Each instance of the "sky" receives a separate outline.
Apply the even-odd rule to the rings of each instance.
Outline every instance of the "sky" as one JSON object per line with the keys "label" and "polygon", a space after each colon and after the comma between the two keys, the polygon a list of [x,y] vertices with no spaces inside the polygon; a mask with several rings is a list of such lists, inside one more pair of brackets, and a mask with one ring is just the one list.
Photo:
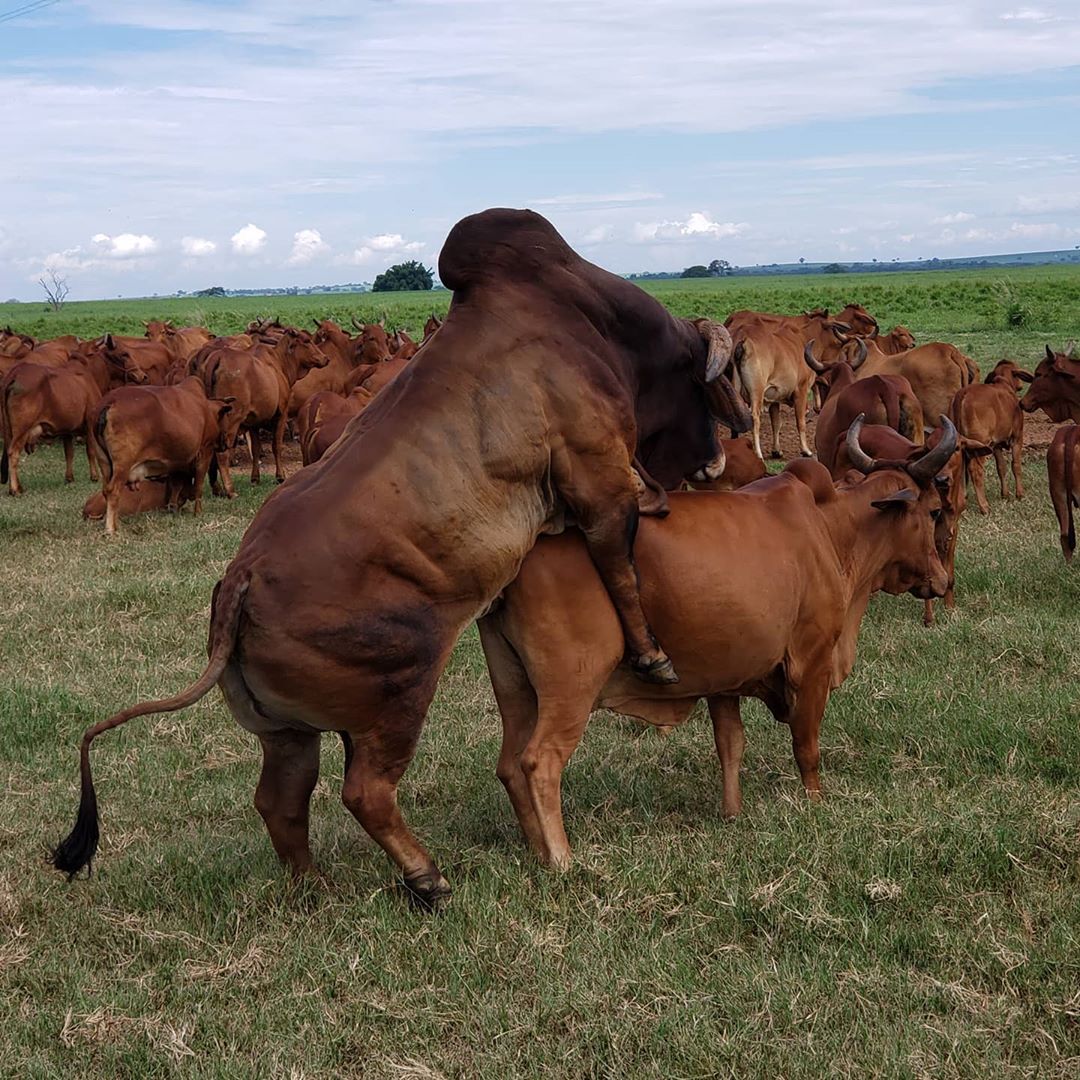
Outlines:
{"label": "sky", "polygon": [[48,267],[67,277],[72,299],[146,295],[209,287],[246,288],[370,281],[391,263],[413,258],[435,267],[439,247],[455,220],[489,206],[529,207],[547,216],[580,253],[615,272],[674,270],[720,257],[734,263],[925,258],[1076,247],[1080,240],[1080,5],[1075,0],[907,2],[771,0],[318,0],[0,0],[0,83],[6,152],[0,158],[0,298],[41,298],[37,280]]}

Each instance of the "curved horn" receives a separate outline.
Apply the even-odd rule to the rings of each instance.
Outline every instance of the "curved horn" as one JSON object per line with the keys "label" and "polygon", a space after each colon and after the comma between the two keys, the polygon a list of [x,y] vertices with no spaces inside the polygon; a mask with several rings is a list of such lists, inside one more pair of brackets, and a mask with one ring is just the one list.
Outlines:
{"label": "curved horn", "polygon": [[826,372],[826,365],[816,359],[813,354],[814,340],[806,341],[804,348],[804,359],[807,365],[814,371],[819,374]]}
{"label": "curved horn", "polygon": [[911,477],[921,484],[929,483],[939,474],[955,451],[959,440],[958,432],[948,417],[943,415],[939,418],[943,433],[937,445],[931,451],[907,466],[907,471]]}
{"label": "curved horn", "polygon": [[854,370],[859,368],[867,358],[868,350],[866,343],[862,338],[856,339],[857,345],[857,352],[855,358],[849,361],[851,367]]}
{"label": "curved horn", "polygon": [[707,319],[695,320],[695,325],[699,333],[708,343],[705,378],[707,384],[715,381],[727,367],[730,361],[733,347],[730,333],[723,325]]}
{"label": "curved horn", "polygon": [[868,335],[871,340],[876,340],[880,333],[880,329],[879,325],[876,320],[873,320],[873,328],[872,332]]}
{"label": "curved horn", "polygon": [[1074,356],[1076,345],[1076,341],[1071,341],[1065,346],[1064,354],[1068,359],[1072,359]]}
{"label": "curved horn", "polygon": [[863,451],[859,442],[859,434],[865,420],[865,413],[860,413],[851,424],[846,435],[846,447],[849,460],[853,467],[865,474],[869,474],[874,469],[874,460]]}
{"label": "curved horn", "polygon": [[357,321],[357,317],[353,315],[349,318],[351,318],[351,322],[354,328],[362,332],[363,332],[364,328],[364,324]]}

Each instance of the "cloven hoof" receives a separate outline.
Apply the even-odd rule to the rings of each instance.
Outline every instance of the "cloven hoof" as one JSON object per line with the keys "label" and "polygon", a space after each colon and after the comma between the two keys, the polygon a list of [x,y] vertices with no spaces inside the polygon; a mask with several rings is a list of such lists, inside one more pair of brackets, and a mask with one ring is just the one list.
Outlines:
{"label": "cloven hoof", "polygon": [[638,657],[631,662],[631,669],[638,678],[645,682],[661,685],[674,684],[679,682],[679,678],[670,659],[665,656],[644,664]]}
{"label": "cloven hoof", "polygon": [[448,882],[439,874],[424,873],[416,877],[403,879],[403,884],[411,905],[426,912],[437,913],[445,907],[450,899],[452,891]]}

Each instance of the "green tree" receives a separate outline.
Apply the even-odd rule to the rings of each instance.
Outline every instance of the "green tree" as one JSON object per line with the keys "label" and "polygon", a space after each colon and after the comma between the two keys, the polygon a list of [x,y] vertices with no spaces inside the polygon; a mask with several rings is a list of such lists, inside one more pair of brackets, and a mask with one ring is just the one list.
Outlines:
{"label": "green tree", "polygon": [[845,273],[846,271],[845,267],[837,263],[831,263],[822,268],[822,272],[828,274],[836,274]]}
{"label": "green tree", "polygon": [[372,285],[372,292],[389,291],[399,291],[430,290],[433,286],[433,272],[417,261],[414,260],[392,266],[376,277]]}
{"label": "green tree", "polygon": [[710,275],[716,277],[733,274],[734,268],[728,260],[718,259],[714,259],[709,263],[708,270]]}
{"label": "green tree", "polygon": [[706,278],[711,276],[708,266],[702,265],[694,265],[683,270],[681,274],[681,278]]}

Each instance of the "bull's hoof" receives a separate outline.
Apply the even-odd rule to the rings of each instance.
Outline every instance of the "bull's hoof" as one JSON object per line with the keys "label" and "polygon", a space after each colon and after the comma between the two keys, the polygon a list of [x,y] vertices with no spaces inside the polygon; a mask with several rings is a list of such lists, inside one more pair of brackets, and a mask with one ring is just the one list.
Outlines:
{"label": "bull's hoof", "polygon": [[669,658],[662,655],[658,658],[649,662],[644,662],[639,658],[635,658],[631,663],[631,668],[636,676],[644,682],[660,685],[667,685],[679,683],[679,678]]}
{"label": "bull's hoof", "polygon": [[779,460],[783,457],[782,453],[778,450],[774,449],[771,453],[771,458]]}
{"label": "bull's hoof", "polygon": [[449,902],[452,890],[448,882],[437,871],[433,873],[424,873],[411,878],[404,878],[403,884],[411,905],[427,912],[437,913]]}
{"label": "bull's hoof", "polygon": [[809,459],[813,459],[814,455],[811,451],[801,450],[800,453],[801,457]]}

